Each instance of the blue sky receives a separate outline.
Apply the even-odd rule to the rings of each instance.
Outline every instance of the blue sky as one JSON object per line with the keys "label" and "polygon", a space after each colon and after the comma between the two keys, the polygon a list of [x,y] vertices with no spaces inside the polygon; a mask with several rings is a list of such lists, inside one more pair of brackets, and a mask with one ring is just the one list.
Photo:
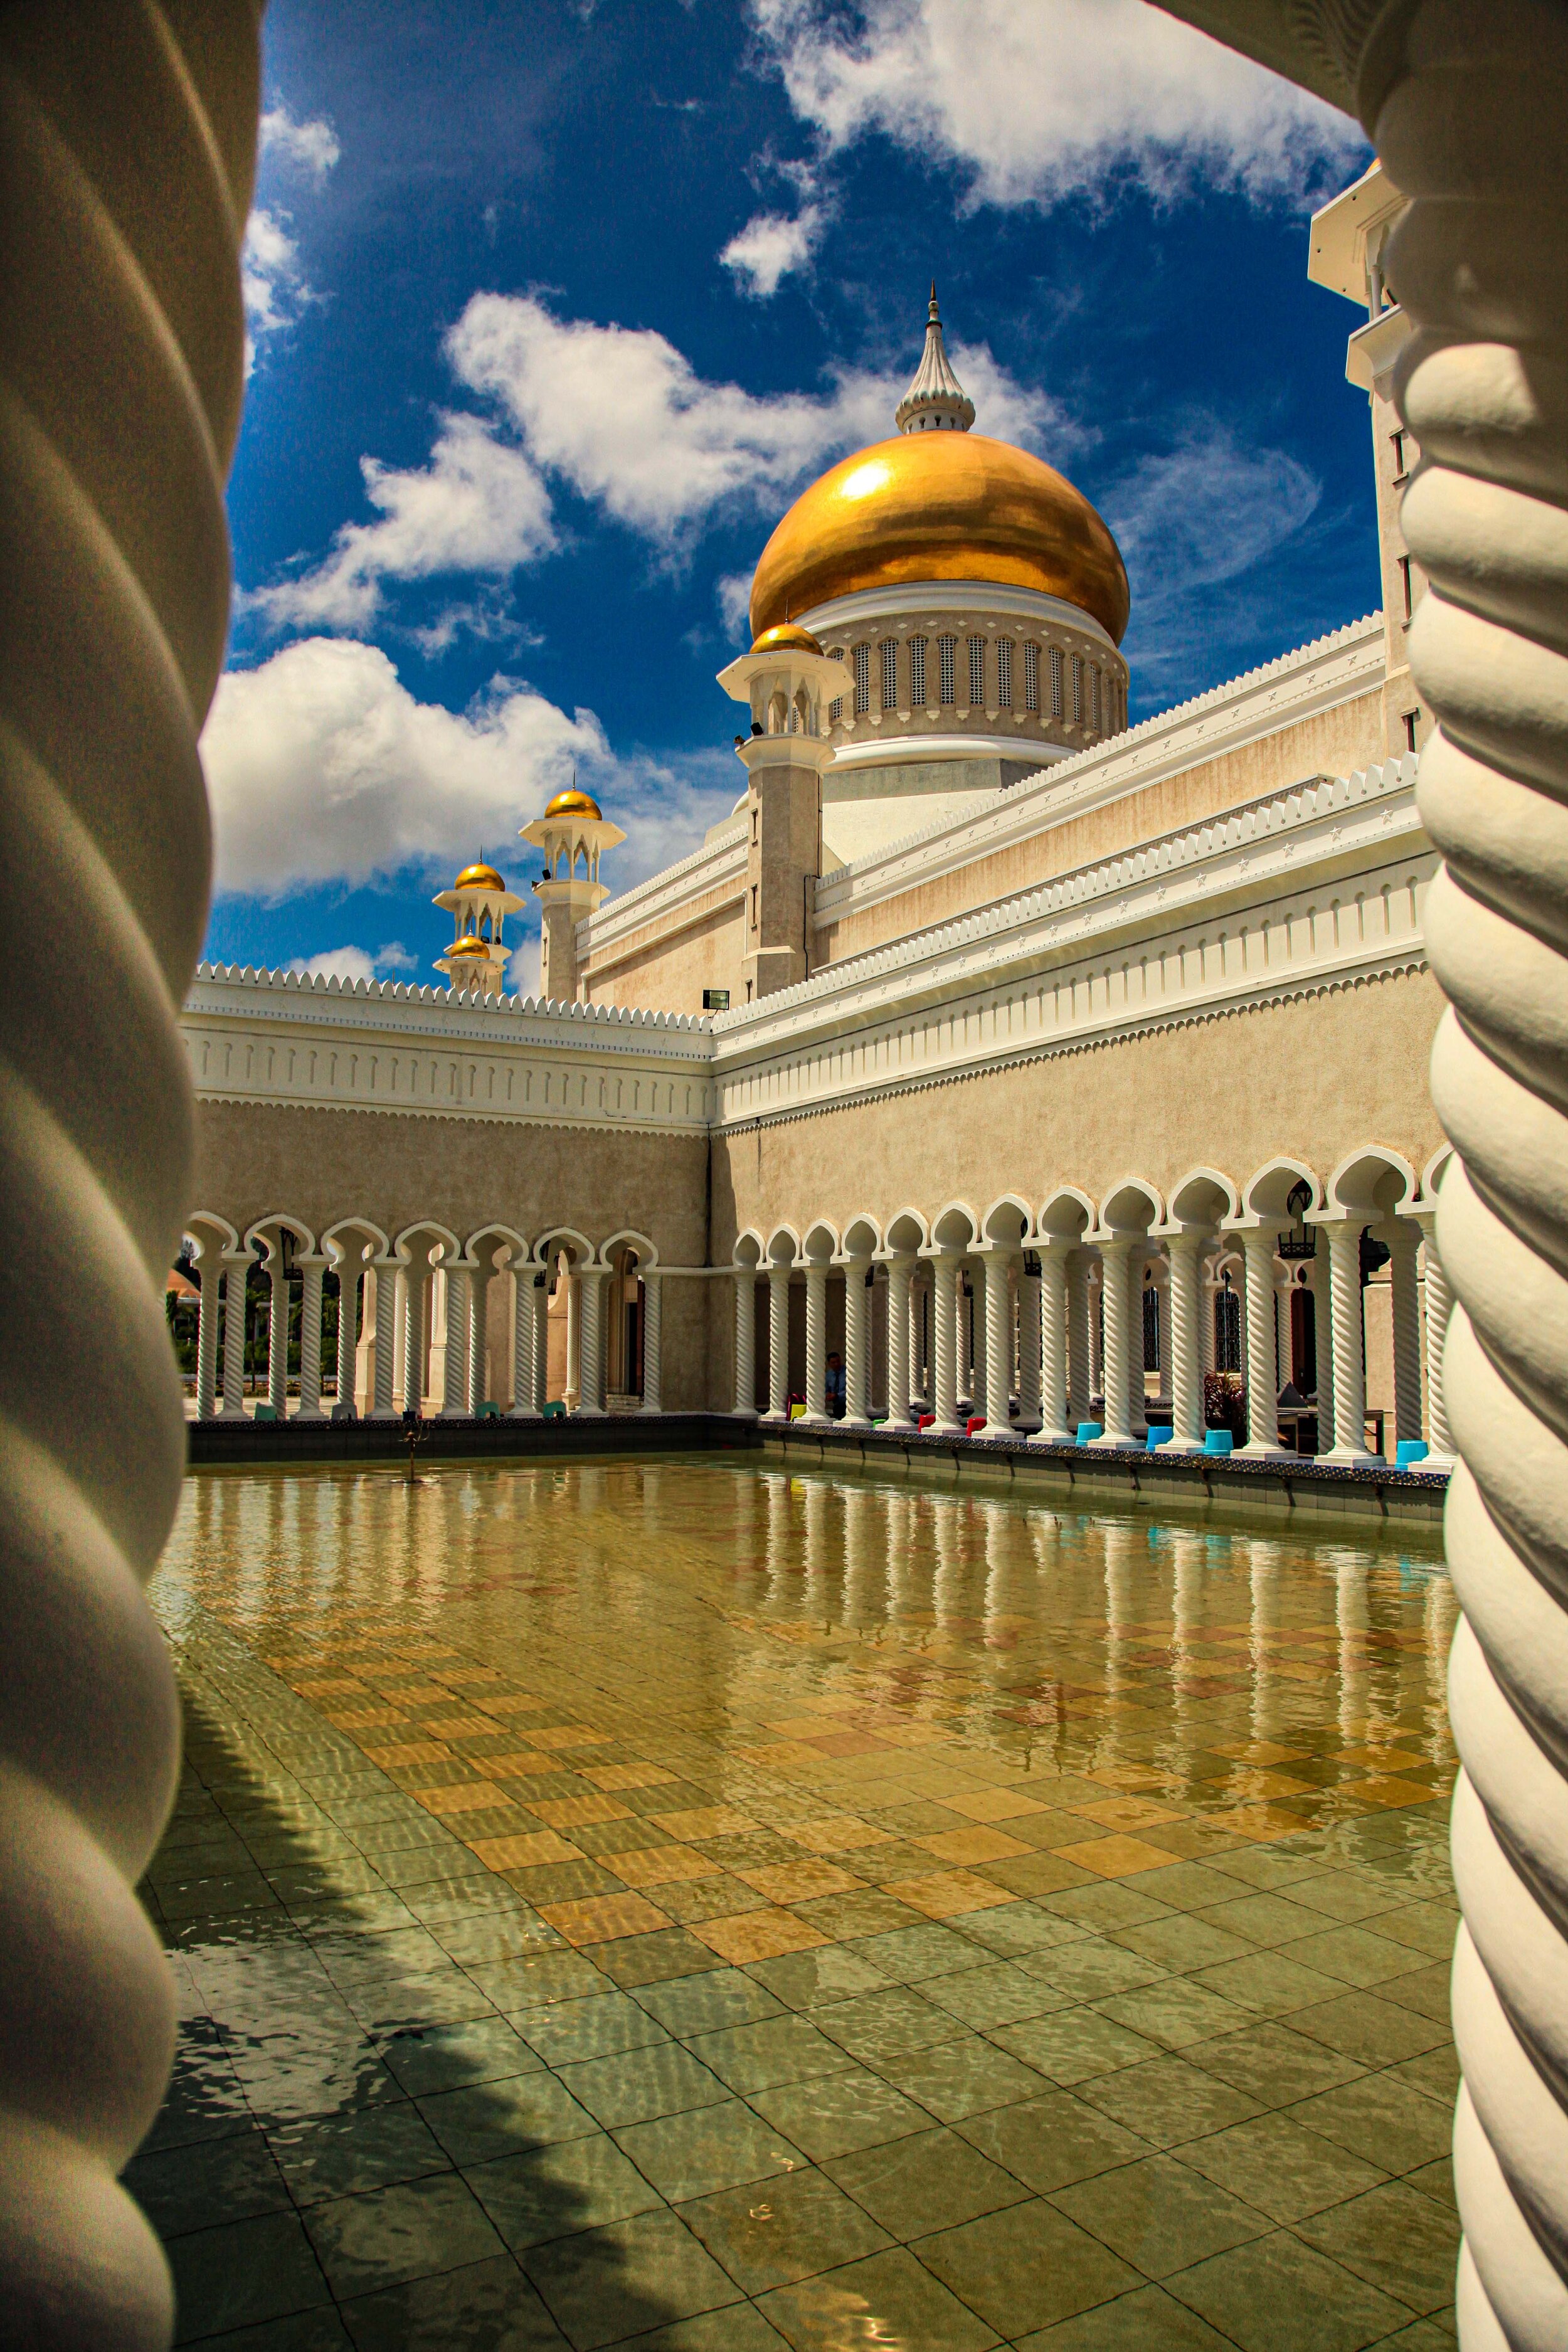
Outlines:
{"label": "blue sky", "polygon": [[953,360],[988,431],[1036,448],[1089,492],[1118,532],[1131,579],[1132,717],[1143,717],[1373,608],[1377,574],[1365,400],[1342,381],[1349,307],[1305,281],[1306,214],[1368,160],[1352,125],[1133,0],[552,0],[439,6],[435,0],[272,0],[267,14],[263,158],[246,266],[253,371],[229,498],[237,584],[230,665],[205,737],[219,846],[210,955],[431,979],[447,924],[428,900],[481,847],[522,884],[532,863],[514,836],[574,766],[629,834],[605,877],[621,888],[695,846],[739,792],[731,710],[712,679],[733,649],[752,565],[789,499],[839,454],[882,436],[919,354],[927,279],[938,278]]}

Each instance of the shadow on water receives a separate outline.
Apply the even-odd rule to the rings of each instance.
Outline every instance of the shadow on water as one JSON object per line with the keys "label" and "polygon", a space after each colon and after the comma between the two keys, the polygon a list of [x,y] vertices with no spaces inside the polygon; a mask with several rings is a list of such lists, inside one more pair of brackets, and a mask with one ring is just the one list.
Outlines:
{"label": "shadow on water", "polygon": [[342,2347],[526,2352],[640,2337],[682,2315],[649,2286],[651,2239],[675,2217],[526,2038],[553,2000],[626,1999],[540,1922],[527,1905],[226,1634],[208,1622],[182,1655],[186,1760],[175,1812],[140,1892],[172,1955],[181,2002],[178,2054],[166,2102],[123,2179],[163,2237],[177,2287],[177,2341],[305,2352]]}

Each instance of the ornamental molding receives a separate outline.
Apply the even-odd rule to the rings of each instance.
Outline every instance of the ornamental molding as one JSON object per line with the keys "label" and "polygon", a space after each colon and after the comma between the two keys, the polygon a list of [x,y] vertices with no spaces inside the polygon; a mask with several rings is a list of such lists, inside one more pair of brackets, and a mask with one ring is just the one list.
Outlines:
{"label": "ornamental molding", "polygon": [[1337,706],[1382,684],[1386,665],[1383,614],[1376,613],[1089,748],[1053,761],[1039,773],[1001,789],[972,811],[944,817],[837,869],[818,885],[815,921],[820,929],[1041,835],[1059,824]]}

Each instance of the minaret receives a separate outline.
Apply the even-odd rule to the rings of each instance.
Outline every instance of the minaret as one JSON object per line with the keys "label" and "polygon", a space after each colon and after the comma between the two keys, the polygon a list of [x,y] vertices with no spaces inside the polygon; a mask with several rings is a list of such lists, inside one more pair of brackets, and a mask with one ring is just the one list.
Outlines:
{"label": "minaret", "polygon": [[1423,745],[1433,723],[1411,674],[1407,646],[1409,625],[1426,583],[1405,540],[1399,519],[1403,493],[1420,455],[1414,435],[1405,426],[1394,401],[1394,368],[1412,330],[1387,275],[1388,241],[1407,207],[1407,199],[1390,181],[1380,162],[1374,163],[1363,176],[1312,216],[1309,278],[1367,310],[1367,319],[1348,338],[1346,379],[1368,392],[1371,411],[1386,656],[1384,719],[1385,757],[1405,756]]}
{"label": "minaret", "polygon": [[924,349],[919,368],[896,413],[896,423],[901,434],[932,430],[968,431],[974,424],[975,407],[957,380],[946,354],[934,279],[931,284]]}
{"label": "minaret", "polygon": [[521,837],[544,852],[544,875],[532,886],[542,909],[540,993],[559,1003],[579,1002],[579,977],[575,936],[578,924],[595,910],[610,894],[598,877],[601,853],[626,839],[624,831],[604,818],[595,800],[574,785],[552,798],[542,818],[521,830]]}
{"label": "minaret", "polygon": [[451,889],[437,895],[432,903],[453,913],[456,935],[453,943],[434,967],[445,973],[454,992],[495,996],[505,994],[504,979],[509,952],[503,942],[504,916],[520,911],[526,901],[510,891],[497,869],[481,861],[462,870]]}

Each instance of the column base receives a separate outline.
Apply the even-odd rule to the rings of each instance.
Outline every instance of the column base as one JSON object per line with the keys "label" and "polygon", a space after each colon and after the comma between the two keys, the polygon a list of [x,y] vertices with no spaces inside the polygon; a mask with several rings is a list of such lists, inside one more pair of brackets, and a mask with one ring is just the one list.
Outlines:
{"label": "column base", "polygon": [[331,1416],[327,1409],[319,1404],[313,1407],[299,1406],[292,1416],[295,1420],[308,1422],[329,1420]]}
{"label": "column base", "polygon": [[365,1416],[366,1420],[386,1423],[395,1423],[400,1419],[400,1414],[395,1405],[384,1407],[373,1407]]}
{"label": "column base", "polygon": [[760,1417],[754,1406],[731,1408],[728,1417],[742,1421],[756,1422]]}
{"label": "column base", "polygon": [[1168,1454],[1202,1454],[1205,1451],[1204,1441],[1200,1438],[1173,1435],[1159,1451]]}
{"label": "column base", "polygon": [[1076,1432],[1064,1426],[1055,1429],[1043,1424],[1029,1435],[1027,1443],[1034,1445],[1070,1446],[1076,1444]]}
{"label": "column base", "polygon": [[570,1417],[574,1420],[608,1418],[604,1408],[588,1405],[578,1405],[571,1413]]}
{"label": "column base", "polygon": [[543,1417],[537,1406],[531,1405],[525,1405],[510,1408],[504,1416],[507,1420],[523,1421],[542,1421]]}
{"label": "column base", "polygon": [[1241,1446],[1234,1448],[1231,1458],[1244,1460],[1261,1460],[1299,1459],[1292,1450],[1277,1443],[1254,1443],[1249,1442]]}
{"label": "column base", "polygon": [[1103,1433],[1098,1438],[1090,1440],[1084,1451],[1110,1450],[1138,1452],[1142,1450],[1140,1440],[1130,1431],[1124,1433]]}
{"label": "column base", "polygon": [[952,1434],[963,1436],[965,1433],[966,1424],[963,1420],[955,1418],[946,1421],[935,1418],[922,1433],[929,1436]]}
{"label": "column base", "polygon": [[1312,1458],[1324,1464],[1362,1468],[1391,1469],[1394,1465],[1384,1456],[1363,1450],[1336,1448]]}

